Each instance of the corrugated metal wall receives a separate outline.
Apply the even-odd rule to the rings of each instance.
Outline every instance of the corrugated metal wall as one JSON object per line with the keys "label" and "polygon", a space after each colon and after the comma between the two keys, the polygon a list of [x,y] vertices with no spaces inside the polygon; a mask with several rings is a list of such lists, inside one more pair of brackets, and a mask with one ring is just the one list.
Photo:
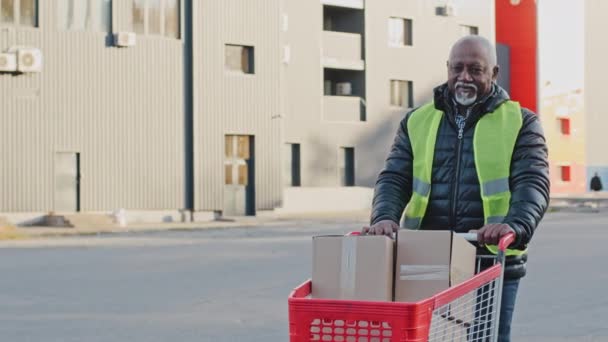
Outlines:
{"label": "corrugated metal wall", "polygon": [[[0,74],[0,90],[2,97],[0,104],[0,187],[0,208],[4,210],[23,211],[32,208],[41,208],[48,202],[49,196],[39,192],[40,184],[47,182],[47,178],[37,170],[43,167],[46,161],[42,156],[43,144],[45,135],[43,118],[41,114],[42,75],[36,74],[27,74],[16,77],[10,74]],[[0,48],[4,51],[15,45],[29,45],[40,46],[42,40],[40,32],[35,29],[16,30],[9,27],[2,27],[0,31]]]}
{"label": "corrugated metal wall", "polygon": [[[231,134],[255,136],[255,163],[256,209],[272,209],[280,203],[282,196],[280,158],[281,135],[280,84],[281,61],[280,0],[209,0],[193,2],[194,20],[193,36],[194,108],[195,210],[222,210],[224,182],[224,135]],[[255,74],[238,74],[225,70],[224,44],[254,46]]]}
{"label": "corrugated metal wall", "polygon": [[[107,33],[60,31],[55,19],[56,14],[55,1],[39,1],[39,29],[0,29],[0,46],[4,49],[13,45],[29,45],[40,48],[44,56],[43,72],[39,74],[0,75],[0,90],[3,94],[0,106],[0,150],[2,154],[0,205],[0,211],[39,211],[52,210],[54,206],[54,153],[59,152],[79,152],[81,156],[81,209],[86,211],[114,209],[120,207],[138,209],[157,209],[182,208],[184,201],[184,172],[183,45],[181,40],[159,37],[137,36],[137,46],[123,49],[106,45]],[[113,31],[131,31],[131,1],[113,1]]]}

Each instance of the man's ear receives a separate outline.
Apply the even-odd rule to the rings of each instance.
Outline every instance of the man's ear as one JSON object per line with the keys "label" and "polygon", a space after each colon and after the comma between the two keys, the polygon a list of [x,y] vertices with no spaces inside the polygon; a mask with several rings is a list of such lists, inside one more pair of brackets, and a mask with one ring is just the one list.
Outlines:
{"label": "man's ear", "polygon": [[494,81],[496,81],[498,77],[499,71],[499,65],[498,65],[494,66],[494,67],[492,71],[492,77]]}

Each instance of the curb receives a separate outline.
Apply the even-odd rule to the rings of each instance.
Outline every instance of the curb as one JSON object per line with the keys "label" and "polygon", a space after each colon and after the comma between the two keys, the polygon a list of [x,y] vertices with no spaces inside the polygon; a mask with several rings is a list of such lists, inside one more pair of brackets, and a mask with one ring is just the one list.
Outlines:
{"label": "curb", "polygon": [[230,218],[218,221],[202,222],[145,223],[135,223],[122,227],[115,226],[111,227],[47,227],[41,226],[15,227],[12,234],[4,234],[0,229],[0,241],[30,239],[43,239],[82,236],[91,236],[167,232],[181,232],[223,229],[252,228],[263,226],[272,226],[290,224],[300,221],[321,220],[329,220],[339,222],[366,222],[369,216],[369,211],[358,211],[354,212],[295,213],[272,216]]}

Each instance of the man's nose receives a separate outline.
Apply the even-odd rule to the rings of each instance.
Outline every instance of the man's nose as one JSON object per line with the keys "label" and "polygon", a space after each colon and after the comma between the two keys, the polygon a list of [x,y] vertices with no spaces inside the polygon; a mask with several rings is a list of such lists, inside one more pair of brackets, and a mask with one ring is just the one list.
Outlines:
{"label": "man's nose", "polygon": [[471,76],[465,68],[458,76],[458,80],[463,81],[471,81],[473,80]]}

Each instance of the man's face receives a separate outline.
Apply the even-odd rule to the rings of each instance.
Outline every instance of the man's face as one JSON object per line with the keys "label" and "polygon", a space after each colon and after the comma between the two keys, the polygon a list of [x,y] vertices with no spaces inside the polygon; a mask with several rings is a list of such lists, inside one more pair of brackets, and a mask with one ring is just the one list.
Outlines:
{"label": "man's face", "polygon": [[472,41],[465,41],[453,48],[448,63],[448,87],[457,102],[463,106],[467,106],[473,104],[478,99],[490,92],[492,83],[496,78],[498,74],[498,66],[490,66],[490,58],[487,51],[479,43]]}

